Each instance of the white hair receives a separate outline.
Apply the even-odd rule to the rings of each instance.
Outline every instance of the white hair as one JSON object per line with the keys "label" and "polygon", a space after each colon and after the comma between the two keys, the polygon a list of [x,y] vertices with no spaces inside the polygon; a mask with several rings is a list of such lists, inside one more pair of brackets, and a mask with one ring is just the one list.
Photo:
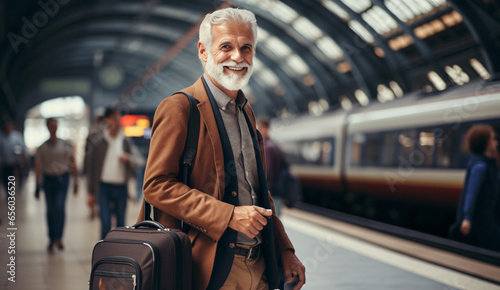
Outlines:
{"label": "white hair", "polygon": [[213,40],[213,33],[212,28],[213,26],[228,22],[240,24],[245,24],[249,25],[252,31],[254,42],[254,48],[256,47],[257,41],[257,22],[254,14],[250,11],[244,9],[236,8],[227,8],[223,9],[220,9],[206,15],[203,20],[200,26],[199,31],[199,40],[205,47],[210,53]]}

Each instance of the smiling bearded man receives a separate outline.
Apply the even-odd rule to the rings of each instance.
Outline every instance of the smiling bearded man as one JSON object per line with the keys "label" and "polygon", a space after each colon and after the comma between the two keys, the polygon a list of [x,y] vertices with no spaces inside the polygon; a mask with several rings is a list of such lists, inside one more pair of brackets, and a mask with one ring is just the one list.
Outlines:
{"label": "smiling bearded man", "polygon": [[197,150],[190,177],[190,184],[184,184],[178,180],[180,162],[187,136],[190,105],[188,100],[183,94],[177,93],[163,100],[156,110],[153,125],[149,156],[145,173],[144,188],[144,199],[158,210],[158,221],[169,228],[179,229],[182,220],[191,226],[188,233],[192,246],[194,289],[277,289],[280,283],[281,273],[277,270],[280,259],[286,281],[291,281],[295,277],[299,280],[294,289],[299,290],[305,282],[305,268],[295,255],[295,251],[275,211],[274,204],[267,187],[263,137],[256,129],[254,113],[241,90],[248,82],[251,76],[257,36],[257,26],[254,14],[244,9],[227,8],[208,14],[200,25],[200,39],[198,43],[198,54],[206,72],[191,86],[182,90],[192,95],[199,103],[200,125]]}

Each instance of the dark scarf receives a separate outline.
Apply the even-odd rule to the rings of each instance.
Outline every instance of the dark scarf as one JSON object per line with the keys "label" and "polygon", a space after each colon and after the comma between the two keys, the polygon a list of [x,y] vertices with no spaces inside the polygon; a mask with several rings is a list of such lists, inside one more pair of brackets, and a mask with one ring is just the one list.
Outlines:
{"label": "dark scarf", "polygon": [[[238,184],[234,157],[228,135],[216,101],[207,84],[204,78],[202,77],[203,84],[209,98],[217,125],[222,145],[224,159],[225,181],[225,189],[222,201],[238,207],[238,197],[231,194],[232,191],[238,191]],[[228,246],[232,243],[235,244],[237,240],[237,232],[228,227],[218,242],[212,275],[207,289],[220,289],[226,280],[233,263],[235,253],[235,249]],[[261,255],[265,255],[266,265],[266,275],[270,289],[276,289],[279,282],[277,263],[274,241],[274,232],[272,220],[268,220],[268,222],[261,232],[263,241],[261,245],[262,249]],[[252,138],[257,164],[260,189],[257,193],[259,204],[257,205],[267,209],[271,208],[267,192],[268,192],[266,179],[257,139],[249,118],[245,110],[242,110]]]}

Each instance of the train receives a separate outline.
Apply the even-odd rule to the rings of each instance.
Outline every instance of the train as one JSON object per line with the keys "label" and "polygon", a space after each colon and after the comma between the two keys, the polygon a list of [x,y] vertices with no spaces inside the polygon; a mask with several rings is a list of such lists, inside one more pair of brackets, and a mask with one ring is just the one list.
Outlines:
{"label": "train", "polygon": [[300,180],[304,195],[304,202],[326,208],[343,211],[420,230],[435,228],[435,234],[445,235],[444,230],[453,220],[457,204],[462,190],[466,167],[469,157],[463,141],[466,133],[471,126],[478,123],[490,124],[500,135],[500,83],[480,81],[433,94],[414,93],[387,103],[381,103],[355,108],[349,111],[337,110],[318,116],[308,116],[272,121],[270,135],[286,154],[292,171]]}

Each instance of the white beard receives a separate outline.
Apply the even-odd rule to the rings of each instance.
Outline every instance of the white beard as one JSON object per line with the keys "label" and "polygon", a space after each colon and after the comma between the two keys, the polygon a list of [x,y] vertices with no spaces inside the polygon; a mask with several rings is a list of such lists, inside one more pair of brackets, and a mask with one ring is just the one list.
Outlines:
{"label": "white beard", "polygon": [[[253,71],[253,66],[243,62],[241,63],[237,63],[233,61],[216,64],[210,52],[209,51],[207,62],[205,66],[207,72],[215,81],[226,89],[232,91],[236,91],[242,88],[247,85]],[[228,74],[224,73],[224,66],[243,68],[247,68],[247,72],[243,76],[233,73]]]}

